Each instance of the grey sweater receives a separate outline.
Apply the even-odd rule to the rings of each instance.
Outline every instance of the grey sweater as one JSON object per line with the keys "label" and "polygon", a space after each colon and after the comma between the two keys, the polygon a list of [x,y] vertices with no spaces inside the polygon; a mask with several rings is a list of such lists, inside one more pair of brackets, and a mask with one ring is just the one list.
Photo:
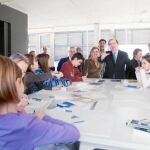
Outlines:
{"label": "grey sweater", "polygon": [[39,89],[39,90],[44,89],[48,90],[52,90],[52,87],[45,86],[40,82],[47,79],[48,79],[52,76],[50,72],[44,73],[40,75],[36,75],[32,72],[27,72],[24,78],[25,88],[26,88],[25,93],[27,94],[31,94],[32,92],[32,88],[35,87]]}

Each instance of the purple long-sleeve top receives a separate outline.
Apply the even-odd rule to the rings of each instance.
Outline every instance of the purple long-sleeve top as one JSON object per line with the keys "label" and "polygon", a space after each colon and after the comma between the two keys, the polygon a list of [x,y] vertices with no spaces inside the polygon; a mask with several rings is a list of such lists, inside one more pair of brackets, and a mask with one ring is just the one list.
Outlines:
{"label": "purple long-sleeve top", "polygon": [[59,120],[57,120],[48,116],[46,116],[41,120],[39,119],[35,116],[31,114],[22,113],[18,112],[19,113],[10,113],[2,115],[0,115],[0,150],[33,150],[34,148],[35,147],[50,144],[55,144],[64,143],[64,144],[77,141],[79,138],[79,133],[77,129],[77,128],[72,125]]}

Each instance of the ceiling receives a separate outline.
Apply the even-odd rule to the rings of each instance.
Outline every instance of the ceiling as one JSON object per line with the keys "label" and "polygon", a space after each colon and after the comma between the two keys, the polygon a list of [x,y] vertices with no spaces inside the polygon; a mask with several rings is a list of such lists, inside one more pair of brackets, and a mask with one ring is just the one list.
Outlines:
{"label": "ceiling", "polygon": [[150,0],[96,0],[0,0],[0,2],[23,12],[28,14],[29,22],[29,29],[44,28],[56,27],[60,26],[83,25],[96,23],[107,24],[114,23],[118,24],[127,23],[150,23],[150,10],[149,8],[150,4]]}

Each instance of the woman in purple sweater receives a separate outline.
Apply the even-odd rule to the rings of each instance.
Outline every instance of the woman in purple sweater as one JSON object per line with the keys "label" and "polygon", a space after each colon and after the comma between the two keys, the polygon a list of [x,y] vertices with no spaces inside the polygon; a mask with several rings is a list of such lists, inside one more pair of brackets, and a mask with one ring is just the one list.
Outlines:
{"label": "woman in purple sweater", "polygon": [[79,133],[77,129],[72,125],[56,119],[52,118],[41,112],[34,114],[29,114],[25,113],[17,112],[17,104],[23,93],[24,89],[24,87],[22,81],[22,73],[20,69],[16,64],[6,57],[0,56],[0,150],[32,150],[36,147],[49,144],[66,144],[68,143],[77,141],[79,138]]}

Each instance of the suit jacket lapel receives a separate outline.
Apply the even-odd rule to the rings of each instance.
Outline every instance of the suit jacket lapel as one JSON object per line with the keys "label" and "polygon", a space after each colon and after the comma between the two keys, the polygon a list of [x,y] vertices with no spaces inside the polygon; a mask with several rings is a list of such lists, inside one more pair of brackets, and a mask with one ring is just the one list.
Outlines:
{"label": "suit jacket lapel", "polygon": [[117,65],[119,60],[120,54],[120,50],[118,50],[118,55],[117,56],[116,63]]}
{"label": "suit jacket lapel", "polygon": [[115,64],[115,62],[112,51],[110,55],[111,60],[113,63],[114,66]]}

